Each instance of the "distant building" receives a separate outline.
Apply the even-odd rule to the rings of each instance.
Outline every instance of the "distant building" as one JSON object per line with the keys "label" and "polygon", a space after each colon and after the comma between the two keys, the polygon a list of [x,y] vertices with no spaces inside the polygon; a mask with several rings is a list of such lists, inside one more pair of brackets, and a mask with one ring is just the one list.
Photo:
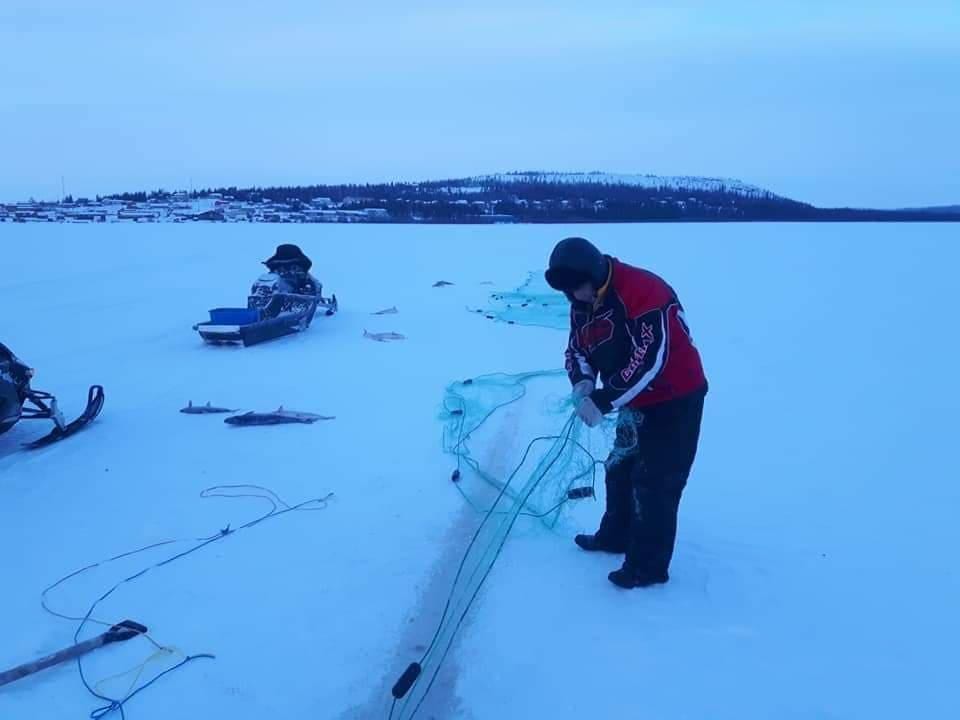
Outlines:
{"label": "distant building", "polygon": [[337,222],[360,222],[367,221],[368,217],[364,211],[341,210],[337,212]]}
{"label": "distant building", "polygon": [[298,213],[305,219],[302,221],[311,223],[323,221],[323,210],[314,208],[307,208]]}
{"label": "distant building", "polygon": [[204,210],[206,211],[194,215],[192,219],[207,222],[224,222],[226,219],[223,214],[223,210]]}
{"label": "distant building", "polygon": [[159,212],[128,207],[117,211],[117,220],[123,221],[144,222],[156,222],[160,216]]}
{"label": "distant building", "polygon": [[91,207],[84,209],[79,208],[64,213],[64,220],[76,222],[106,222],[107,216],[107,211],[101,208]]}
{"label": "distant building", "polygon": [[253,218],[254,210],[242,205],[233,204],[223,209],[225,220],[231,222],[242,222],[249,221]]}
{"label": "distant building", "polygon": [[344,207],[353,207],[373,202],[373,199],[369,198],[361,197],[347,196],[342,200],[341,205]]}

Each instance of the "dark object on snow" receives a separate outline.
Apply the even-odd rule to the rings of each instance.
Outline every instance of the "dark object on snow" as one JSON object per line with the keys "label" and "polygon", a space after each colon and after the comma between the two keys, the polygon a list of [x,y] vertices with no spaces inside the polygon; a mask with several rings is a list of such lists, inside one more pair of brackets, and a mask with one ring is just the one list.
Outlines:
{"label": "dark object on snow", "polygon": [[305,330],[309,327],[317,311],[321,310],[328,317],[338,312],[337,297],[325,298],[322,293],[322,284],[308,272],[312,263],[296,245],[280,245],[274,255],[264,262],[270,272],[261,276],[251,288],[246,308],[218,308],[210,310],[210,320],[194,326],[206,342],[215,343],[239,343],[249,346]]}
{"label": "dark object on snow", "polygon": [[418,663],[415,662],[410,664],[394,685],[392,689],[392,694],[394,698],[398,700],[403,698],[408,692],[421,673],[423,667]]}
{"label": "dark object on snow", "polygon": [[49,434],[25,445],[29,448],[34,449],[46,446],[77,432],[98,416],[104,403],[104,390],[100,385],[90,386],[86,408],[80,416],[69,423],[65,421],[58,407],[56,398],[49,393],[32,389],[30,383],[35,372],[17,358],[6,346],[0,343],[0,434],[10,430],[19,420],[44,419],[51,420],[55,426]]}
{"label": "dark object on snow", "polygon": [[275,412],[250,412],[226,418],[224,423],[235,426],[253,426],[287,424],[312,424],[320,420],[333,420],[335,417],[303,412],[289,411],[281,407]]}
{"label": "dark object on snow", "polygon": [[130,620],[126,620],[113,626],[109,630],[98,636],[47,656],[35,661],[29,662],[7,671],[0,673],[0,687],[59,664],[76,659],[85,654],[109,644],[128,640],[148,632],[147,627]]}
{"label": "dark object on snow", "polygon": [[567,492],[568,499],[575,500],[579,499],[592,498],[595,496],[594,489],[592,486],[584,486],[580,487],[572,488]]}
{"label": "dark object on snow", "polygon": [[198,406],[194,406],[192,401],[188,401],[188,406],[180,410],[181,413],[202,415],[203,414],[220,414],[237,412],[236,410],[214,406],[209,402],[204,405]]}
{"label": "dark object on snow", "polygon": [[454,283],[442,280],[434,283],[433,286],[434,288],[441,287],[451,286],[455,284]]}
{"label": "dark object on snow", "polygon": [[698,393],[646,409],[641,413],[623,413],[617,428],[617,437],[606,475],[606,510],[596,535],[577,536],[576,543],[587,551],[626,552],[624,566],[611,581],[623,587],[641,587],[666,582],[676,540],[678,507],[696,454],[704,402],[704,392]]}

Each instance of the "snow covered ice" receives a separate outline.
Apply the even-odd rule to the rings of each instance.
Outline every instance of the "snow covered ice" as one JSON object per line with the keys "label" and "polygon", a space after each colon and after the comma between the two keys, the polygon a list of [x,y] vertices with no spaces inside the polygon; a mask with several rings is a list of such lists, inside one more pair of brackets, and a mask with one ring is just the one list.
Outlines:
{"label": "snow covered ice", "polygon": [[[190,541],[101,566],[53,589],[46,602],[59,613],[82,617],[97,598],[122,579],[228,526],[235,529],[271,510],[263,498],[200,498],[210,486],[256,484],[292,505],[334,493],[321,510],[286,514],[228,537],[120,587],[96,609],[95,618],[142,621],[156,639],[185,655],[212,653],[164,677],[125,706],[129,720],[180,718],[387,718],[390,686],[430,640],[455,566],[479,518],[450,483],[452,461],[441,449],[440,403],[447,383],[484,374],[558,368],[566,338],[562,331],[492,321],[466,308],[485,308],[490,290],[514,288],[543,266],[556,239],[582,233],[606,251],[662,274],[678,290],[710,379],[700,451],[681,507],[679,541],[668,586],[623,592],[605,580],[621,559],[583,554],[572,543],[574,533],[596,529],[603,501],[570,503],[555,530],[521,517],[456,641],[421,717],[438,718],[858,719],[960,718],[954,680],[960,623],[957,427],[956,269],[960,253],[953,225],[748,225],[458,226],[30,225],[1,227],[0,339],[37,370],[36,385],[56,393],[67,417],[81,410],[88,384],[106,386],[104,414],[81,434],[38,452],[19,448],[47,429],[22,423],[0,438],[1,670],[70,645],[78,623],[52,617],[39,605],[42,590],[73,571],[138,547],[173,539]],[[251,348],[207,347],[191,328],[211,308],[242,303],[261,262],[282,242],[298,243],[314,260],[314,273],[340,301],[339,315],[317,318],[307,332]],[[72,663],[0,689],[0,720],[82,718],[104,704],[86,692]],[[531,402],[505,415],[473,449],[487,467],[507,473],[530,440],[564,422]],[[154,655],[142,637],[85,658],[84,673],[109,696],[121,696],[136,678],[125,673]],[[337,418],[312,425],[231,429],[220,416],[179,413],[190,401],[246,410],[293,409]],[[371,343],[363,333],[401,333],[404,342]],[[141,682],[172,664],[154,656]],[[602,453],[605,439],[597,433],[590,447]]]}

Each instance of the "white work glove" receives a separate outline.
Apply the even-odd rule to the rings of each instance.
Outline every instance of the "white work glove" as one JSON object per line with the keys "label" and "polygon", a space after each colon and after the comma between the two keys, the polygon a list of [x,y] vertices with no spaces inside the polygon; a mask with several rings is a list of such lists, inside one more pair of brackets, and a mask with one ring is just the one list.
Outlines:
{"label": "white work glove", "polygon": [[602,421],[602,414],[589,396],[595,390],[595,380],[585,379],[580,381],[573,386],[571,395],[572,401],[576,409],[576,414],[584,423],[590,427],[594,427]]}
{"label": "white work glove", "polygon": [[597,406],[591,398],[588,396],[581,399],[576,406],[576,412],[578,417],[589,427],[593,428],[600,424],[603,419],[603,415]]}
{"label": "white work glove", "polygon": [[584,423],[590,427],[594,427],[602,421],[603,415],[589,396],[595,390],[595,381],[587,379],[583,379],[574,385],[571,394],[572,401],[576,409],[576,414]]}
{"label": "white work glove", "polygon": [[572,398],[575,405],[578,404],[581,399],[588,396],[595,388],[595,382],[588,379],[584,379],[575,384],[572,389]]}

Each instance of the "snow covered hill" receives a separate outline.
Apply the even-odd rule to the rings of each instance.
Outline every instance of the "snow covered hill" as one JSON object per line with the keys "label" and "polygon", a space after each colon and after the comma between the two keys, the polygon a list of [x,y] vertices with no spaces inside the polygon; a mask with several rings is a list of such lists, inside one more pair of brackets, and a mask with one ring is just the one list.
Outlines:
{"label": "snow covered hill", "polygon": [[570,184],[622,185],[646,188],[666,188],[678,190],[717,192],[726,192],[749,197],[777,197],[768,191],[732,178],[712,178],[693,176],[664,176],[649,174],[623,174],[599,172],[533,172],[513,172],[479,176],[471,179],[478,187],[492,183],[535,183]]}
{"label": "snow covered hill", "polygon": [[[130,618],[146,624],[163,651],[142,638],[100,650],[83,661],[85,680],[103,697],[119,697],[187,657],[210,653],[164,676],[124,706],[128,720],[181,718],[387,720],[392,683],[429,643],[456,567],[480,518],[451,484],[452,459],[441,451],[441,403],[447,383],[488,373],[559,368],[566,336],[559,330],[495,322],[466,308],[483,308],[492,289],[511,288],[542,267],[555,240],[582,233],[613,254],[663,274],[679,292],[711,380],[699,457],[682,505],[678,549],[668,586],[621,592],[605,579],[620,559],[583,554],[571,543],[574,533],[595,528],[604,498],[570,505],[555,530],[521,517],[470,613],[421,716],[441,720],[647,718],[659,720],[960,718],[954,680],[960,594],[956,413],[960,398],[952,320],[960,249],[948,225],[606,225],[600,226],[2,225],[0,339],[36,368],[36,386],[57,392],[68,416],[81,409],[87,384],[102,382],[108,395],[101,419],[77,436],[37,453],[17,448],[42,430],[22,424],[0,438],[0,671],[71,644],[80,622],[53,616],[40,606],[44,589],[84,567],[44,596],[50,610],[76,619],[91,613],[105,623]],[[241,303],[263,260],[282,242],[297,242],[313,259],[325,291],[337,293],[342,313],[317,320],[307,333],[248,349],[205,347],[191,328],[210,308]],[[568,390],[563,379],[544,379],[543,394],[498,416],[472,449],[488,471],[505,476],[533,437],[557,432],[564,419],[549,411]],[[0,688],[0,720],[82,718],[108,703],[87,692],[74,663]],[[189,400],[254,411],[284,407],[337,417],[317,424],[232,429],[220,417],[179,414]],[[244,527],[282,504],[329,499]],[[363,332],[400,332],[406,340],[373,343]],[[209,540],[202,548],[134,578],[140,571]],[[609,438],[597,430],[588,447],[602,455]],[[101,631],[88,623],[81,639]]]}

